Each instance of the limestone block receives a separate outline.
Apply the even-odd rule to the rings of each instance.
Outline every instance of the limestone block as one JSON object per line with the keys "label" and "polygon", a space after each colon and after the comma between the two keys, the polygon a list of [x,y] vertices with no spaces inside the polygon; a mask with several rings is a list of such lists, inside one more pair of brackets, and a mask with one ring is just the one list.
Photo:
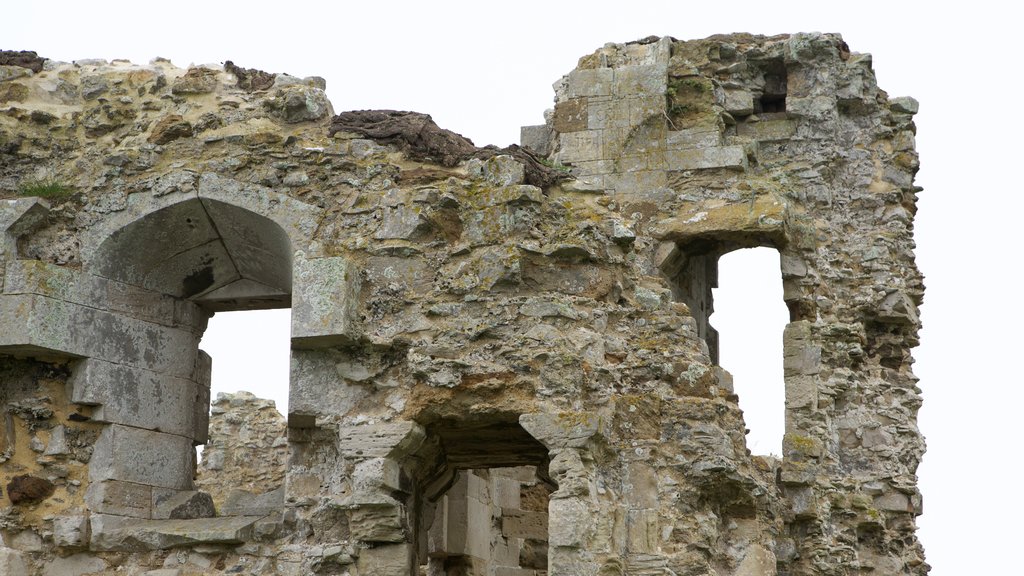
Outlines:
{"label": "limestone block", "polygon": [[591,529],[594,518],[590,507],[585,501],[575,498],[552,499],[549,505],[549,545],[555,547],[583,548],[586,544],[587,536]]}
{"label": "limestone block", "polygon": [[501,524],[502,535],[507,538],[519,538],[539,540],[548,540],[548,513],[502,507]]}
{"label": "limestone block", "polygon": [[108,567],[106,562],[100,558],[86,553],[80,553],[65,557],[57,557],[47,562],[42,572],[42,576],[81,576],[87,574],[92,574],[104,571]]}
{"label": "limestone block", "polygon": [[[564,80],[565,84],[562,93],[565,97],[572,98],[587,96],[604,96],[611,95],[615,72],[610,68],[596,68],[594,69],[582,69],[572,71]],[[559,84],[556,84],[556,92]]]}
{"label": "limestone block", "polygon": [[785,377],[785,405],[788,410],[807,408],[816,409],[818,397],[818,388],[816,378],[812,376],[798,375],[794,375]]}
{"label": "limestone block", "polygon": [[680,210],[679,215],[656,223],[652,228],[651,233],[655,237],[684,243],[695,238],[744,234],[753,234],[761,238],[781,240],[785,238],[785,220],[787,212],[786,204],[779,198],[771,194],[764,194],[747,201],[713,208],[708,208],[701,204]]}
{"label": "limestone block", "polygon": [[724,168],[742,171],[747,169],[747,159],[746,152],[742,146],[722,146],[705,148],[681,150],[668,150],[665,154],[665,160],[669,168],[675,170],[691,170]]}
{"label": "limestone block", "polygon": [[798,518],[807,519],[817,517],[819,510],[817,498],[813,488],[808,486],[800,486],[798,487],[790,487],[786,489],[785,493],[791,509],[794,515]]}
{"label": "limestone block", "polygon": [[234,490],[229,494],[221,507],[221,515],[248,516],[265,516],[284,509],[285,503],[285,489],[282,487],[271,491],[260,494],[256,494],[243,490]]}
{"label": "limestone block", "polygon": [[66,428],[62,425],[58,425],[51,430],[49,439],[43,454],[46,455],[65,455],[69,453],[69,448],[66,437]]}
{"label": "limestone block", "polygon": [[623,66],[613,69],[614,73],[612,85],[612,94],[619,96],[625,96],[637,94],[650,94],[661,95],[665,94],[667,87],[667,69],[664,65],[656,64],[633,66]]}
{"label": "limestone block", "polygon": [[314,426],[316,417],[329,414],[345,414],[370,392],[366,386],[347,384],[337,367],[339,363],[349,361],[351,357],[328,349],[318,350],[298,350],[293,348],[291,354],[288,417],[289,426],[293,428],[306,428]]}
{"label": "limestone block", "polygon": [[194,419],[198,410],[208,412],[208,403],[200,408],[196,406],[205,396],[200,395],[200,386],[190,380],[113,363],[89,357],[76,364],[69,382],[72,392],[72,403],[98,406],[93,410],[93,420],[159,431],[192,438],[195,432]]}
{"label": "limestone block", "polygon": [[754,110],[754,102],[753,95],[749,90],[735,89],[726,89],[722,91],[721,102],[722,107],[730,114],[741,116],[752,114]]}
{"label": "limestone block", "polygon": [[298,257],[294,263],[291,322],[293,346],[307,347],[327,346],[355,339],[358,333],[357,324],[357,311],[360,289],[359,273],[347,259],[341,257],[307,258]]}
{"label": "limestone block", "polygon": [[173,519],[149,520],[140,520],[94,513],[91,517],[91,549],[101,551],[132,551],[165,549],[183,547],[192,547],[206,544],[215,545],[238,544],[251,540],[254,525],[261,517],[224,517],[181,520]]}
{"label": "limestone block", "polygon": [[[661,146],[667,131],[660,121],[666,115],[666,100],[663,93],[646,93],[627,99],[628,113],[627,135],[632,132],[634,136],[627,149],[642,153],[648,153],[658,150]],[[653,118],[655,122],[650,122]]]}
{"label": "limestone block", "polygon": [[520,424],[530,435],[539,440],[549,448],[580,448],[586,446],[591,439],[598,435],[606,435],[609,423],[598,414],[577,412],[570,414],[552,414],[542,413],[522,414],[519,419]]}
{"label": "limestone block", "polygon": [[285,86],[276,90],[272,96],[264,101],[264,107],[270,110],[271,114],[289,123],[294,123],[317,120],[333,113],[331,105],[322,89],[316,87],[295,84]]}
{"label": "limestone block", "polygon": [[0,574],[7,576],[30,576],[22,552],[8,548],[0,547]]}
{"label": "limestone block", "polygon": [[154,519],[189,519],[214,517],[216,513],[212,497],[205,492],[193,491],[169,491],[154,489],[154,495],[152,509]]}
{"label": "limestone block", "polygon": [[[497,187],[503,187],[523,184],[525,177],[525,166],[510,155],[498,155],[490,158],[480,164],[480,174],[488,184]],[[473,175],[472,160],[467,166],[467,172]]]}
{"label": "limestone block", "polygon": [[153,488],[148,485],[112,480],[90,482],[84,498],[90,512],[138,518],[152,518]]}
{"label": "limestone block", "polygon": [[551,153],[551,142],[552,134],[551,129],[547,124],[541,125],[525,126],[521,127],[520,136],[520,143],[523,148],[528,148],[544,158]]}
{"label": "limestone block", "polygon": [[55,517],[53,520],[53,536],[54,544],[60,547],[67,548],[75,548],[82,547],[88,544],[89,538],[89,529],[88,516],[85,514],[70,514]]}
{"label": "limestone block", "polygon": [[787,97],[786,102],[786,111],[793,116],[802,117],[810,120],[823,121],[836,114],[837,108],[837,103],[834,95],[815,95],[807,97]]}
{"label": "limestone block", "polygon": [[502,474],[507,473],[521,473],[529,478],[524,482],[533,482],[536,477],[535,472],[529,467],[520,467],[518,468],[509,468],[491,469],[490,473],[491,479],[490,494],[492,502],[497,506],[503,508],[519,509],[520,505],[523,482],[516,477],[507,477]]}
{"label": "limestone block", "polygon": [[376,542],[398,543],[406,540],[404,509],[402,505],[396,502],[388,503],[387,502],[362,504],[350,510],[350,528],[352,537],[365,543]]}
{"label": "limestone block", "polygon": [[896,97],[889,100],[890,109],[894,112],[905,114],[917,114],[919,110],[919,104],[917,100],[911,97],[905,97]]}
{"label": "limestone block", "polygon": [[400,477],[401,473],[401,468],[395,460],[390,458],[371,458],[357,463],[353,470],[351,478],[353,489],[357,491],[369,492],[381,489],[388,491],[401,489]]}
{"label": "limestone block", "polygon": [[358,576],[406,576],[416,572],[412,567],[413,545],[403,543],[379,546],[362,549],[356,563],[357,572]]}
{"label": "limestone block", "polygon": [[632,554],[651,554],[658,552],[659,542],[659,518],[657,509],[637,509],[627,511],[627,549]]}
{"label": "limestone block", "polygon": [[62,355],[98,358],[112,362],[135,366],[186,378],[192,373],[198,338],[190,332],[134,319],[55,299],[29,294],[0,296],[0,325],[11,328],[0,333],[0,349],[27,350],[41,350]]}
{"label": "limestone block", "polygon": [[209,438],[209,427],[211,392],[212,358],[206,352],[199,350],[196,357],[195,368],[191,379],[196,385],[196,399],[193,405],[193,429],[190,435],[195,445],[206,444]]}
{"label": "limestone block", "polygon": [[405,291],[414,295],[425,295],[433,292],[433,283],[436,270],[424,260],[416,258],[406,258],[390,256],[381,256],[369,258],[365,265],[365,273],[368,283],[379,289],[383,287]]}
{"label": "limestone block", "polygon": [[877,310],[877,317],[881,320],[892,323],[901,324],[905,324],[913,326],[919,323],[918,309],[911,298],[905,293],[901,291],[894,291],[886,296]]}
{"label": "limestone block", "polygon": [[414,451],[422,444],[426,436],[424,429],[414,422],[406,421],[344,427],[340,430],[339,455],[349,458],[398,458]]}
{"label": "limestone block", "polygon": [[797,124],[796,120],[786,119],[774,119],[770,120],[762,119],[761,121],[755,122],[743,122],[736,125],[738,135],[752,138],[759,141],[776,141],[787,140],[793,136],[796,132]]}
{"label": "limestone block", "polygon": [[16,253],[16,238],[27,233],[42,223],[49,212],[49,205],[45,200],[33,197],[9,199],[0,200],[0,264],[9,259],[13,261]]}
{"label": "limestone block", "polygon": [[[219,229],[224,225],[231,226],[240,212],[248,211],[270,220],[284,231],[290,241],[292,250],[301,250],[309,257],[319,256],[314,247],[310,245],[310,239],[314,238],[322,211],[318,208],[291,197],[277,193],[268,188],[223,177],[210,172],[204,172],[199,178],[198,195],[204,202],[204,206],[215,211],[211,213]],[[220,211],[226,211],[233,207],[238,207],[231,211],[231,217],[224,219],[218,217]],[[215,200],[223,204],[219,207],[210,204],[207,200]],[[235,225],[240,230],[244,223],[239,220]]]}
{"label": "limestone block", "polygon": [[100,303],[104,309],[136,318],[169,326],[174,326],[174,300],[168,296],[73,269],[36,260],[17,260],[8,264],[3,285],[5,294],[36,294],[97,308]]}
{"label": "limestone block", "polygon": [[789,323],[784,330],[783,339],[783,350],[784,356],[783,360],[784,374],[787,378],[791,376],[814,375],[820,372],[821,366],[821,346],[809,341],[808,325],[806,321]]}
{"label": "limestone block", "polygon": [[94,452],[90,465],[90,482],[117,480],[158,487],[180,490],[189,490],[192,486],[193,464],[193,449],[191,440],[187,437],[112,424],[104,428],[94,448]]}
{"label": "limestone block", "polygon": [[426,233],[429,229],[430,223],[423,212],[416,207],[403,204],[396,206],[383,208],[381,226],[373,233],[373,238],[377,240],[387,240],[392,239],[411,240]]}
{"label": "limestone block", "polygon": [[875,507],[880,510],[896,512],[914,512],[913,507],[911,505],[910,498],[905,494],[901,492],[891,490],[874,498]]}
{"label": "limestone block", "polygon": [[583,130],[559,135],[559,144],[558,161],[564,164],[604,159],[603,138],[601,131],[593,130]]}
{"label": "limestone block", "polygon": [[556,103],[553,120],[553,126],[556,131],[562,133],[574,132],[588,129],[588,105],[586,98],[573,98],[560,102]]}
{"label": "limestone block", "polygon": [[698,129],[676,130],[671,130],[667,132],[666,141],[667,150],[685,150],[699,148],[707,148],[720,147],[722,144],[722,136],[720,131],[716,129],[696,128]]}

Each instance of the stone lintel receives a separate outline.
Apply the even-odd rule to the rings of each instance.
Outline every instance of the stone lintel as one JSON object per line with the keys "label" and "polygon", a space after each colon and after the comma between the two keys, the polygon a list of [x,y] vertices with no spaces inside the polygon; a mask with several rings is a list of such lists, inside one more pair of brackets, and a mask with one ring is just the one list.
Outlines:
{"label": "stone lintel", "polygon": [[760,194],[753,199],[715,207],[706,207],[698,205],[682,210],[679,216],[659,221],[651,228],[651,235],[659,239],[673,241],[683,244],[697,239],[730,240],[743,245],[756,246],[771,243],[778,247],[785,245],[787,234],[785,222],[787,212],[786,203],[772,194]]}
{"label": "stone lintel", "polygon": [[424,441],[426,434],[422,427],[414,422],[405,421],[399,422],[354,426],[348,426],[341,429],[339,451],[340,455],[350,458],[400,458],[416,450]]}
{"label": "stone lintel", "polygon": [[747,169],[747,155],[743,146],[721,146],[717,147],[669,150],[665,154],[665,160],[668,167],[675,170],[693,170],[723,168],[742,171]]}
{"label": "stone lintel", "polygon": [[99,551],[136,551],[155,550],[202,545],[226,545],[243,543],[251,539],[254,524],[262,518],[258,516],[241,516],[189,519],[169,519],[143,520],[103,514],[92,514],[91,519],[91,549]]}

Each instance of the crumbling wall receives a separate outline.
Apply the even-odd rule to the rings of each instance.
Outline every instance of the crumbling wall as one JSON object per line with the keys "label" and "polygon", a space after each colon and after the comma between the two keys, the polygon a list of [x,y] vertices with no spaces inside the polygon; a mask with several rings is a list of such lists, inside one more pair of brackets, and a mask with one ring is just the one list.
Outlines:
{"label": "crumbling wall", "polygon": [[[922,506],[914,476],[924,445],[915,423],[920,396],[910,369],[923,287],[913,259],[914,100],[889,97],[874,84],[870,56],[852,53],[836,35],[732,36],[684,42],[665,37],[604,46],[556,84],[556,101],[545,125],[523,128],[523,148],[479,149],[420,115],[387,111],[332,114],[321,81],[245,70],[85,61],[69,64],[11,56],[0,69],[0,262],[3,266],[0,349],[9,426],[4,479],[23,472],[53,484],[53,494],[9,504],[1,530],[0,564],[11,574],[39,574],[63,561],[97,572],[121,564],[134,572],[393,575],[457,573],[438,559],[461,556],[433,540],[453,487],[524,467],[535,471],[547,520],[547,540],[518,544],[522,563],[513,567],[503,511],[490,514],[490,555],[469,568],[496,574],[780,574],[927,573],[913,523]],[[727,367],[719,367],[711,315],[718,256],[749,245],[776,248],[791,322],[785,330],[786,434],[782,459],[750,455]],[[210,358],[197,349],[210,312],[288,306],[292,312],[292,355],[283,488],[271,467],[258,469],[234,499],[214,462],[217,454],[247,454],[270,441],[265,460],[275,462],[282,444],[258,420],[208,426]],[[61,429],[81,448],[41,457]],[[261,439],[253,445],[208,434],[257,428]],[[196,491],[193,446],[208,443],[207,463]],[[539,519],[539,510],[509,507],[510,517]],[[499,490],[476,499],[488,503],[513,497]]]}
{"label": "crumbling wall", "polygon": [[232,393],[220,393],[211,404],[210,433],[198,465],[196,488],[209,494],[221,514],[236,514],[240,505],[258,496],[268,497],[277,491],[276,500],[277,508],[283,507],[283,490],[288,457],[287,422],[277,410],[273,401],[258,398],[247,392]]}

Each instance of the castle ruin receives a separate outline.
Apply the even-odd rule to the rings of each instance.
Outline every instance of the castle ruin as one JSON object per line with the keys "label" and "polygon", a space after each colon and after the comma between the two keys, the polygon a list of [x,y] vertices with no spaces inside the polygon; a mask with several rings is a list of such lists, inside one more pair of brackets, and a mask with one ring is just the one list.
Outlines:
{"label": "castle ruin", "polygon": [[[769,37],[738,34],[691,41],[655,37],[597,49],[557,83],[555,104],[544,125],[523,127],[521,146],[480,148],[421,114],[390,111],[333,112],[322,78],[299,78],[236,66],[176,68],[168,62],[49,61],[27,52],[0,52],[0,574],[12,576],[251,574],[381,576],[675,575],[692,576],[924,575],[929,571],[914,529],[922,505],[915,472],[925,447],[915,419],[922,400],[911,368],[924,286],[913,255],[916,100],[890,97],[876,85],[869,55],[852,52],[837,34],[799,34]],[[727,367],[718,366],[717,334],[709,320],[719,257],[737,248],[775,248],[790,321],[784,331],[785,433],[781,458],[751,454]],[[197,345],[215,311],[291,308],[291,367],[288,414],[246,393],[210,399],[210,358]],[[208,446],[197,466],[195,446]]]}

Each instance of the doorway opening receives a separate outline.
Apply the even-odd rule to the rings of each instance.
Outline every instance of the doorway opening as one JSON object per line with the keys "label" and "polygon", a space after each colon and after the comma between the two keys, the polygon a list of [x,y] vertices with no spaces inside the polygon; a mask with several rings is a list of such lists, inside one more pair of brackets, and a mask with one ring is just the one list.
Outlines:
{"label": "doorway opening", "polygon": [[493,574],[543,574],[547,572],[548,549],[548,502],[556,487],[548,475],[548,457],[546,448],[533,438],[517,422],[468,425],[445,422],[428,428],[434,440],[430,449],[439,465],[423,479],[420,504],[420,515],[418,543],[419,574],[427,576],[485,576]]}

